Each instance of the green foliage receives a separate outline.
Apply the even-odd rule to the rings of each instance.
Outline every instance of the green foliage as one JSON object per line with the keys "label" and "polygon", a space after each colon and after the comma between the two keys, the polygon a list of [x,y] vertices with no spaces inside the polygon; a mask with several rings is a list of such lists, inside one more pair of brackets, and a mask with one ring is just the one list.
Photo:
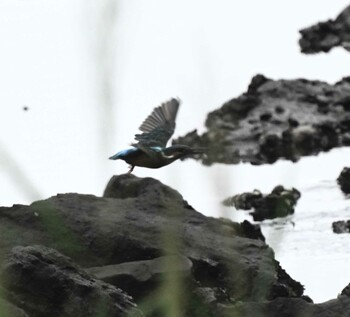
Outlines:
{"label": "green foliage", "polygon": [[80,243],[77,236],[66,223],[64,218],[55,207],[46,201],[40,201],[33,204],[32,206],[34,210],[37,214],[48,236],[52,243],[52,247],[57,249],[68,256],[73,256],[81,252],[85,251],[85,247]]}

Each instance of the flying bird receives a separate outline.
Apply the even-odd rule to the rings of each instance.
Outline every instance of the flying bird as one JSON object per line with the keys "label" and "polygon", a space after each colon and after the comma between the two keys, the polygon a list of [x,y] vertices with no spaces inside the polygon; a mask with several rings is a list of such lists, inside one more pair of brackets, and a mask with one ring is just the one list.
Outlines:
{"label": "flying bird", "polygon": [[108,159],[115,160],[121,159],[130,164],[130,168],[128,174],[132,172],[135,166],[150,168],[159,168],[170,164],[178,159],[188,156],[197,154],[201,154],[204,152],[202,148],[194,149],[185,145],[175,145],[166,147],[167,142],[173,134],[176,126],[175,122],[180,103],[178,99],[174,99],[174,98],[153,109],[153,111],[143,122],[138,129],[144,133],[135,135],[135,139],[138,143],[133,143],[131,148],[123,150],[112,156]]}

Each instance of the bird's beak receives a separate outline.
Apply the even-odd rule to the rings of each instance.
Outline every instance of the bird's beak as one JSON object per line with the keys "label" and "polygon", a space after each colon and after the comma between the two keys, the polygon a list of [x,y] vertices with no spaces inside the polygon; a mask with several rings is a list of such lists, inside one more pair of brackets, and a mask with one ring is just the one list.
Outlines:
{"label": "bird's beak", "polygon": [[188,154],[190,155],[205,154],[208,150],[208,148],[204,148],[204,147],[202,148],[191,148],[191,152]]}

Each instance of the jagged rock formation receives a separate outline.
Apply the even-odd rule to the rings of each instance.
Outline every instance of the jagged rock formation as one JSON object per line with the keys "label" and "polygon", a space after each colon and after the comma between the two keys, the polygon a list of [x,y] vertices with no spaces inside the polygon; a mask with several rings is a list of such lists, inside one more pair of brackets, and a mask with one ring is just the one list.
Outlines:
{"label": "jagged rock formation", "polygon": [[350,231],[350,220],[346,221],[337,221],[332,223],[332,226],[333,232],[338,234],[341,233],[349,233]]}
{"label": "jagged rock formation", "polygon": [[210,113],[206,120],[207,132],[199,136],[195,130],[173,142],[194,146],[208,147],[207,156],[202,158],[204,164],[220,163],[235,164],[241,161],[255,164],[272,163],[281,158],[296,161],[303,156],[316,154],[322,151],[327,151],[333,148],[350,144],[350,78],[345,78],[333,85],[318,81],[311,81],[303,79],[289,80],[272,80],[258,74],[252,80],[246,93],[225,103],[221,108]]}
{"label": "jagged rock formation", "polygon": [[284,217],[294,213],[294,208],[301,195],[297,189],[293,188],[289,190],[280,185],[274,188],[270,194],[264,195],[258,190],[251,192],[240,194],[227,198],[223,203],[227,206],[233,206],[237,209],[249,210],[254,208],[254,211],[250,213],[253,217],[254,221],[261,221],[265,219],[273,219],[277,217]]}
{"label": "jagged rock formation", "polygon": [[350,192],[350,168],[346,167],[344,167],[339,176],[337,179],[337,183],[338,183],[341,189],[345,194],[349,194]]}
{"label": "jagged rock formation", "polygon": [[313,304],[309,298],[303,295],[303,287],[286,273],[274,258],[273,252],[265,243],[259,227],[246,222],[239,224],[228,220],[205,217],[193,209],[178,192],[151,178],[138,178],[132,175],[122,175],[111,178],[103,198],[90,195],[68,194],[60,195],[26,206],[0,207],[0,252],[2,256],[0,260],[0,312],[10,312],[3,317],[22,316],[28,317],[61,316],[67,317],[90,316],[164,316],[166,310],[175,309],[178,315],[186,317],[220,316],[329,316],[333,314],[340,316],[350,306],[350,300],[345,289],[339,298],[320,304]]}
{"label": "jagged rock formation", "polygon": [[91,277],[68,258],[55,250],[42,246],[15,247],[2,264],[1,273],[1,281],[11,301],[25,310],[29,316],[46,317],[72,316],[77,317],[114,316],[125,316],[129,314],[136,317],[145,316],[137,308],[131,297],[118,288]]}
{"label": "jagged rock formation", "polygon": [[[67,297],[68,303],[80,303],[72,299],[85,283],[99,285],[92,277],[101,278],[125,290],[140,303],[157,290],[168,275],[176,274],[181,292],[186,292],[186,300],[183,304],[182,316],[203,316],[196,311],[197,303],[202,303],[202,308],[211,311],[220,304],[231,304],[237,301],[252,301],[271,300],[279,296],[302,297],[303,291],[301,284],[292,280],[274,258],[273,252],[260,238],[256,230],[247,224],[243,226],[230,221],[205,217],[193,209],[178,192],[151,178],[140,179],[132,175],[122,175],[111,178],[103,198],[90,195],[63,194],[26,206],[0,207],[1,254],[11,254],[3,264],[3,285],[8,294],[7,300],[16,304],[29,301],[40,304],[45,298],[33,302],[31,298],[34,294],[48,291],[44,284],[49,282],[62,292],[62,297]],[[38,312],[28,303],[20,305],[31,316],[42,316],[44,312]],[[37,244],[52,248],[71,258],[74,264],[55,251],[30,247]],[[53,310],[46,310],[50,305],[39,305],[50,315],[54,316]],[[153,310],[160,312],[159,300],[155,300]],[[30,271],[30,277],[21,276],[26,269]],[[77,265],[84,267],[88,275],[84,275]],[[36,281],[38,289],[28,287]],[[208,298],[212,298],[211,305],[205,305]],[[170,267],[161,268],[162,261]],[[54,298],[48,293],[47,302]],[[259,239],[246,238],[253,235]],[[12,249],[19,245],[24,247]],[[66,288],[69,284],[70,294]]]}
{"label": "jagged rock formation", "polygon": [[237,304],[229,307],[225,306],[221,306],[217,316],[225,316],[264,317],[278,317],[282,316],[301,317],[329,317],[334,316],[345,317],[349,317],[350,304],[349,297],[345,296],[340,296],[336,299],[318,304],[312,304],[300,299],[288,299],[280,298],[267,302],[246,302]]}
{"label": "jagged rock formation", "polygon": [[349,6],[343,10],[335,20],[330,20],[323,22],[317,24],[307,28],[300,30],[301,38],[299,42],[302,52],[307,54],[323,52],[329,52],[333,48],[339,46],[345,48],[346,50],[350,50],[350,6]]}

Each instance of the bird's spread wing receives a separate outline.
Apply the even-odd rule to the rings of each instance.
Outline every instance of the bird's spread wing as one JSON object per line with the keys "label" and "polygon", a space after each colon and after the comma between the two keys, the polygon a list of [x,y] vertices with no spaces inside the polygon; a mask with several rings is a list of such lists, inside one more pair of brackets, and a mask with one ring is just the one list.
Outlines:
{"label": "bird's spread wing", "polygon": [[150,155],[152,155],[153,151],[150,147],[157,148],[164,148],[170,138],[174,132],[175,128],[175,123],[176,117],[180,103],[178,99],[172,99],[169,101],[164,103],[160,106],[155,108],[151,114],[146,118],[139,128],[143,133],[135,135],[135,140],[139,142],[132,145],[140,149]]}

